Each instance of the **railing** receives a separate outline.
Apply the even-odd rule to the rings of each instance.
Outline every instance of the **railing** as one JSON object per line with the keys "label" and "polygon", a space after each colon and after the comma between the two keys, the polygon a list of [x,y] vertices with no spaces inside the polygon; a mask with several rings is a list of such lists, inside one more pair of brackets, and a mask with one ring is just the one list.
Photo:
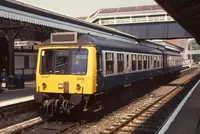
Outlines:
{"label": "railing", "polygon": [[185,54],[200,54],[200,50],[189,50],[184,53]]}
{"label": "railing", "polygon": [[96,24],[104,25],[115,24],[119,24],[134,23],[141,23],[156,22],[172,21],[174,21],[172,17],[167,15],[163,15],[165,14],[158,16],[142,16],[140,17],[136,16],[120,18],[113,18],[115,17],[108,19],[102,19],[104,18],[100,19],[97,23],[96,21]]}

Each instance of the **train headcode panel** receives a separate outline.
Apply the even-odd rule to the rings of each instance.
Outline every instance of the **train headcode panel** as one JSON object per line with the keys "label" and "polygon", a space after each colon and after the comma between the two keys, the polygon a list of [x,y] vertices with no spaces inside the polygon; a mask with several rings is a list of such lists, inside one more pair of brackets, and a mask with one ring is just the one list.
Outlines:
{"label": "train headcode panel", "polygon": [[51,33],[51,44],[73,44],[77,43],[77,32],[61,32],[57,33]]}

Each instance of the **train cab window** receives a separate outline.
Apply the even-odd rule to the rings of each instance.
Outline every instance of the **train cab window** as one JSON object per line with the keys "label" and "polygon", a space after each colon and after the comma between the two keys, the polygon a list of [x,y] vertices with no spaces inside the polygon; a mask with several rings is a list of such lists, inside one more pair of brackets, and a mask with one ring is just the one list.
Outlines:
{"label": "train cab window", "polygon": [[145,55],[143,55],[143,68],[144,70],[147,69],[147,56]]}
{"label": "train cab window", "polygon": [[118,72],[119,73],[120,73],[124,71],[124,54],[119,54],[118,52],[117,57],[117,66],[118,70],[117,68]]}
{"label": "train cab window", "polygon": [[154,58],[154,63],[153,67],[156,68],[157,68],[157,63],[156,65],[157,61],[157,57],[155,55],[154,57],[153,60]]}
{"label": "train cab window", "polygon": [[150,64],[151,64],[150,60],[150,56],[148,56],[148,68],[150,68]]}
{"label": "train cab window", "polygon": [[42,61],[41,62],[40,73],[43,74],[76,74],[83,75],[87,73],[87,68],[88,50],[86,49],[47,49],[42,51],[41,56]]}
{"label": "train cab window", "polygon": [[138,70],[142,70],[142,55],[138,55]]}
{"label": "train cab window", "polygon": [[105,53],[106,61],[106,74],[113,74],[114,68],[114,57],[113,53]]}
{"label": "train cab window", "polygon": [[137,69],[137,60],[136,56],[138,56],[134,54],[133,56],[132,54],[132,71],[138,70]]}

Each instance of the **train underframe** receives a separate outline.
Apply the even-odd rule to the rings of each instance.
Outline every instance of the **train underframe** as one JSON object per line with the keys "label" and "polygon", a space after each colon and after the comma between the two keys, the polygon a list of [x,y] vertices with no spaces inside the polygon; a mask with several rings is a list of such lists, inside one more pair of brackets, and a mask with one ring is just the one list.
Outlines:
{"label": "train underframe", "polygon": [[[113,94],[113,91],[117,92],[116,88],[126,88],[126,86],[122,85],[124,86],[115,87],[114,89],[116,90],[109,89],[103,92],[96,93],[91,95],[73,94],[68,94],[48,93],[36,93],[34,96],[35,101],[41,104],[43,111],[44,109],[45,115],[54,115],[58,113],[70,113],[74,111],[82,111],[97,112],[103,109],[104,109],[104,104],[107,97],[109,101],[110,99],[110,98],[108,94]],[[170,78],[174,78],[179,75],[180,73],[180,71],[175,71],[177,72],[169,73],[163,77],[164,76],[158,76],[154,78],[156,78],[160,81],[166,77],[168,76]],[[121,95],[122,90],[117,90],[121,93],[118,95]],[[127,94],[129,94],[133,91],[131,91]],[[176,76],[175,77],[171,77],[174,76]]]}
{"label": "train underframe", "polygon": [[103,109],[102,96],[105,94],[103,93],[99,93],[94,95],[90,95],[72,94],[64,94],[46,93],[36,93],[34,96],[35,101],[41,104],[42,108],[45,113],[45,115],[54,115],[58,113],[69,113],[73,111],[90,111],[95,112],[99,111]]}

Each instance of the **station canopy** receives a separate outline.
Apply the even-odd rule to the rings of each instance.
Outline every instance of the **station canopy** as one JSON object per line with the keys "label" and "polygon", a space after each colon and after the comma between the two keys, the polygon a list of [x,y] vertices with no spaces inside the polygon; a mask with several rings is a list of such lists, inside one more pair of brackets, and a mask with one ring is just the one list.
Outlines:
{"label": "station canopy", "polygon": [[194,37],[199,44],[200,44],[200,0],[154,0],[165,10],[184,28]]}

